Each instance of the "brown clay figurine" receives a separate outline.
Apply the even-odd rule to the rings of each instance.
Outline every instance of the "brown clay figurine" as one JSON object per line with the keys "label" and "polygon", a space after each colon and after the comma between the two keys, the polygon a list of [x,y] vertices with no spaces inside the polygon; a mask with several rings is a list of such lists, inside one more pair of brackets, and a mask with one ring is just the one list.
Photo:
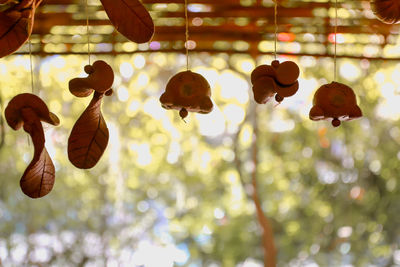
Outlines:
{"label": "brown clay figurine", "polygon": [[78,97],[84,97],[88,96],[95,90],[93,98],[86,109],[79,118],[72,129],[68,142],[68,155],[69,159],[74,166],[83,169],[88,169],[95,166],[103,154],[108,144],[109,134],[106,123],[101,112],[101,102],[104,95],[111,95],[113,91],[111,89],[114,79],[114,74],[112,69],[106,62],[99,60],[90,65],[85,66],[84,70],[89,76],[85,78],[76,78],[69,81],[69,89],[71,93]]}
{"label": "brown clay figurine", "polygon": [[55,169],[51,159],[45,147],[45,137],[41,121],[54,125],[59,125],[59,120],[57,116],[49,111],[45,103],[40,98],[35,95],[27,93],[16,95],[10,102],[9,102],[5,110],[5,115],[8,125],[15,130],[22,128],[31,136],[34,147],[34,153],[33,158],[23,174],[20,182],[20,186],[23,192],[28,196],[32,198],[39,198],[45,196],[52,190],[55,180]]}
{"label": "brown clay figurine", "polygon": [[314,105],[310,111],[309,115],[310,119],[315,121],[332,119],[332,125],[337,128],[341,123],[341,121],[346,121],[358,118],[362,116],[362,112],[356,102],[356,96],[351,88],[341,83],[336,82],[332,82],[332,83],[321,86],[316,92],[314,96],[313,103]]}
{"label": "brown clay figurine", "polygon": [[371,0],[371,8],[374,13],[377,17],[380,20],[385,23],[390,24],[394,24],[399,22],[400,20],[400,1],[398,0]]}
{"label": "brown clay figurine", "polygon": [[211,92],[210,85],[204,77],[197,73],[188,70],[179,73],[175,75],[168,81],[165,92],[161,95],[160,100],[163,108],[180,110],[179,114],[183,120],[188,114],[188,112],[196,112],[204,114],[211,112],[213,108],[213,104],[211,100]]}
{"label": "brown clay figurine", "polygon": [[18,2],[14,1],[7,1],[2,0],[0,3],[3,7],[0,11],[0,58],[11,54],[20,48],[29,38],[32,32],[34,20],[34,17],[36,9],[40,4],[43,0],[22,0]]}
{"label": "brown clay figurine", "polygon": [[290,61],[286,61],[280,64],[278,60],[274,60],[270,65],[261,65],[255,68],[251,74],[251,80],[253,87],[252,86],[255,101],[260,104],[264,104],[268,102],[271,97],[275,95],[276,102],[281,102],[286,97],[292,96],[298,91],[299,85],[297,80],[299,76],[300,71],[296,63]]}

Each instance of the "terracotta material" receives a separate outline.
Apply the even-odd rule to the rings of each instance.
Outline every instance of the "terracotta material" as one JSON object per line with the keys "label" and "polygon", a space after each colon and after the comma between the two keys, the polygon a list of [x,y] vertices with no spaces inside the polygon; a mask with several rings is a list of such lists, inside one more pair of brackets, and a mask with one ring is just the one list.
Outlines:
{"label": "terracotta material", "polygon": [[149,13],[143,5],[140,0],[100,0],[111,22],[118,31],[127,38],[132,41],[138,43],[144,43],[150,41],[154,33],[154,24],[152,19]]}
{"label": "terracotta material", "polygon": [[300,71],[296,63],[290,61],[286,61],[280,64],[278,60],[274,60],[270,65],[261,65],[255,68],[251,74],[251,80],[253,87],[252,86],[255,101],[260,104],[264,104],[268,102],[272,96],[276,95],[275,96],[276,101],[280,102],[283,101],[284,97],[288,97],[294,95],[298,91],[299,85],[297,80],[299,76]]}
{"label": "terracotta material", "polygon": [[316,92],[314,96],[313,103],[314,105],[310,111],[309,115],[310,119],[315,121],[320,120],[327,120],[332,119],[332,124],[335,128],[340,125],[342,121],[346,121],[358,118],[362,116],[362,112],[356,102],[356,96],[351,88],[341,83],[336,82],[332,82],[332,83],[321,86]]}
{"label": "terracotta material", "polygon": [[69,83],[69,89],[71,93],[78,97],[83,97],[88,96],[95,90],[92,100],[75,124],[68,140],[68,157],[72,164],[78,168],[87,169],[94,167],[100,159],[104,152],[107,146],[109,137],[109,132],[101,111],[101,106],[103,95],[112,95],[112,89],[110,89],[114,80],[114,74],[112,69],[108,64],[103,61],[97,61],[92,64],[84,67],[85,72],[89,74],[87,78],[78,78],[72,79]]}
{"label": "terracotta material", "polygon": [[17,130],[21,128],[31,136],[34,147],[34,155],[32,160],[21,177],[20,186],[23,192],[28,196],[32,198],[39,198],[45,196],[52,190],[55,180],[55,169],[51,159],[45,147],[45,137],[41,121],[44,121],[55,126],[59,124],[59,120],[57,116],[49,111],[45,103],[38,97],[32,94],[25,93],[15,96],[9,103],[5,110],[5,115],[7,122],[12,129]]}
{"label": "terracotta material", "polygon": [[5,5],[0,13],[0,58],[11,54],[20,48],[29,38],[32,32],[34,20],[34,17],[36,9],[40,4],[43,0],[23,0],[18,3],[14,1],[2,1]]}
{"label": "terracotta material", "polygon": [[114,79],[114,74],[112,68],[105,61],[99,60],[90,65],[86,65],[84,70],[89,76],[85,78],[75,78],[69,81],[69,89],[72,94],[78,97],[86,97],[90,95],[94,90],[100,93],[104,93],[110,89],[113,83]]}
{"label": "terracotta material", "polygon": [[400,1],[398,0],[373,0],[369,3],[371,3],[371,8],[374,13],[377,17],[380,20],[385,23],[390,24],[394,24],[399,22],[400,20]]}
{"label": "terracotta material", "polygon": [[204,77],[197,73],[190,71],[184,71],[177,74],[170,79],[167,84],[165,93],[161,94],[160,101],[164,109],[175,109],[180,110],[180,115],[183,119],[188,115],[188,111],[201,113],[205,114],[211,112],[213,108],[213,104],[211,100],[211,92],[210,85]]}

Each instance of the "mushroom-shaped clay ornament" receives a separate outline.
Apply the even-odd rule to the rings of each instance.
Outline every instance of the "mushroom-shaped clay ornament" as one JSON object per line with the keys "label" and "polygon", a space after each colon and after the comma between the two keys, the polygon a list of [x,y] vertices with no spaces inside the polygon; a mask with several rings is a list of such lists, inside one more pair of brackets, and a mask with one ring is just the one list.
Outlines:
{"label": "mushroom-shaped clay ornament", "polygon": [[75,78],[69,81],[69,89],[71,93],[78,97],[84,97],[88,96],[94,91],[93,97],[88,106],[76,122],[71,132],[68,142],[68,155],[69,159],[74,166],[81,169],[89,169],[95,166],[103,154],[107,146],[109,138],[109,132],[105,121],[101,111],[102,100],[104,95],[110,96],[113,92],[111,88],[114,80],[114,74],[110,65],[103,61],[99,60],[90,65],[85,65],[84,70],[89,76],[85,78]]}
{"label": "mushroom-shaped clay ornament", "polygon": [[313,103],[314,105],[310,111],[309,115],[310,119],[315,121],[332,119],[332,125],[337,128],[341,123],[341,121],[346,121],[358,118],[362,116],[362,112],[357,104],[356,100],[356,96],[351,88],[341,83],[336,82],[332,82],[332,83],[321,86],[316,92],[314,96]]}
{"label": "mushroom-shaped clay ornament", "polygon": [[84,70],[89,76],[85,78],[75,78],[69,81],[69,89],[71,93],[78,97],[86,97],[90,95],[94,90],[100,93],[104,93],[110,89],[113,83],[114,79],[114,74],[111,66],[102,60],[98,60],[91,65],[85,65]]}
{"label": "mushroom-shaped clay ornament", "polygon": [[34,152],[33,159],[24,172],[20,181],[20,186],[23,192],[28,196],[32,198],[37,198],[45,196],[52,190],[55,179],[55,169],[51,159],[45,147],[45,137],[41,121],[43,121],[53,125],[59,125],[59,120],[57,116],[49,111],[45,103],[38,97],[32,94],[26,93],[15,96],[8,104],[5,110],[5,117],[9,125],[12,129],[17,130],[21,128],[31,136],[34,147]]}
{"label": "mushroom-shaped clay ornament", "polygon": [[371,0],[371,8],[374,13],[377,17],[380,20],[385,23],[390,24],[394,24],[399,22],[400,20],[400,1],[398,0]]}
{"label": "mushroom-shaped clay ornament", "polygon": [[196,112],[204,114],[211,112],[213,108],[213,104],[211,100],[211,92],[210,85],[204,77],[197,73],[188,70],[179,73],[175,75],[168,81],[165,92],[161,95],[160,100],[163,108],[180,110],[179,114],[183,120],[188,114],[188,112]]}
{"label": "mushroom-shaped clay ornament", "polygon": [[300,72],[299,68],[296,63],[290,61],[286,61],[280,64],[278,60],[274,60],[270,65],[261,65],[255,68],[251,74],[251,81],[253,85],[253,89],[254,97],[255,101],[260,104],[264,104],[268,102],[273,95],[275,95],[275,100],[278,102],[282,102],[284,98],[294,95],[298,91],[299,85],[297,80],[299,76]]}

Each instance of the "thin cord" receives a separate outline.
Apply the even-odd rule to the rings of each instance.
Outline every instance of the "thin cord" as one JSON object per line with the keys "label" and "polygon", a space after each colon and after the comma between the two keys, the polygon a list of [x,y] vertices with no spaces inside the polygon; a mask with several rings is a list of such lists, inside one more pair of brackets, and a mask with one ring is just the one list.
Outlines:
{"label": "thin cord", "polygon": [[276,61],[277,55],[277,33],[278,29],[277,20],[277,0],[273,1],[275,2],[274,11],[274,16],[275,32],[274,49],[274,57]]}
{"label": "thin cord", "polygon": [[28,44],[29,49],[30,63],[30,68],[31,84],[31,90],[33,94],[34,92],[34,86],[33,69],[33,65],[32,60],[33,62],[32,55],[31,41],[29,37]]}
{"label": "thin cord", "polygon": [[335,3],[335,26],[334,43],[334,81],[336,81],[337,75],[337,27],[338,23],[337,18],[338,18],[337,7],[337,3],[338,1],[336,0]]}
{"label": "thin cord", "polygon": [[86,18],[87,41],[88,57],[89,65],[91,65],[90,54],[90,39],[89,22],[88,5],[88,0],[86,0],[85,8]]}
{"label": "thin cord", "polygon": [[188,0],[185,0],[184,6],[185,10],[185,24],[186,28],[185,33],[186,43],[185,41],[186,53],[186,67],[188,71],[189,69],[189,46],[188,42],[189,38],[189,31],[188,14],[188,7],[187,9],[188,4]]}
{"label": "thin cord", "polygon": [[[28,42],[29,51],[30,63],[30,69],[31,83],[31,87],[32,95],[34,92],[34,86],[33,69],[33,63],[32,54],[31,41],[29,37]],[[29,134],[27,134],[27,139],[28,145],[30,148],[31,144]]]}

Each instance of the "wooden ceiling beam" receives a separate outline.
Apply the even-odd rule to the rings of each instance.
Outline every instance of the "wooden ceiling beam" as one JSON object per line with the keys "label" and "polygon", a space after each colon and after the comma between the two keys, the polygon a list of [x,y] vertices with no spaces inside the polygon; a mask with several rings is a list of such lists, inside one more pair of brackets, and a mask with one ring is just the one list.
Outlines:
{"label": "wooden ceiling beam", "polygon": [[[241,0],[189,0],[189,4],[196,4],[227,5],[241,5]],[[291,0],[283,3],[281,6],[289,6],[296,5],[294,6],[302,5],[322,7],[331,6],[333,5],[329,1],[325,2],[316,1],[312,2],[310,1],[306,2],[297,0]],[[59,5],[78,4],[82,4],[84,0],[44,0],[42,5]],[[143,5],[144,4],[184,4],[184,0],[142,0]],[[360,4],[356,2],[362,2],[356,0],[352,5],[352,7],[355,3],[358,7]],[[271,2],[270,6],[273,6],[273,3]],[[257,5],[255,2],[253,5]],[[347,2],[342,4],[348,4]],[[340,1],[338,4],[341,5]],[[246,6],[245,4],[241,6]]]}
{"label": "wooden ceiling beam", "polygon": [[[250,48],[245,53],[259,53],[258,48],[259,42],[265,40],[273,40],[274,27],[274,11],[273,2],[263,5],[261,1],[253,1],[253,4],[244,6],[242,0],[189,0],[189,4],[199,4],[201,12],[189,11],[189,28],[190,38],[196,42],[199,50],[210,52],[215,47],[215,41],[225,41],[229,43],[226,48],[229,53],[242,53],[235,50],[228,49],[235,41],[242,40],[250,44]],[[333,20],[330,16],[334,4],[333,0],[314,0],[310,2],[298,0],[283,0],[283,4],[278,7],[278,32],[290,32],[294,34],[294,41],[301,45],[314,44],[331,45],[328,41],[328,36],[334,32]],[[72,38],[73,33],[80,35],[72,26],[86,26],[84,0],[45,0],[37,12],[33,32],[35,38],[42,38],[42,42],[64,42],[70,49],[76,42],[82,42],[83,38]],[[354,44],[365,45],[365,40],[358,42],[358,35],[362,34],[379,35],[382,49],[390,40],[391,44],[396,40],[395,36],[399,34],[399,26],[384,24],[373,18],[364,10],[369,9],[368,0],[359,0],[347,1],[343,0],[339,2],[339,7],[349,10],[347,19],[339,18],[338,33],[350,34],[355,37]],[[184,0],[141,0],[152,14],[156,26],[153,41],[162,41],[163,52],[172,52],[171,48],[179,41],[184,40],[184,13],[183,8]],[[111,25],[109,20],[101,14],[102,19],[96,19],[94,13],[104,10],[99,1],[89,7],[91,16],[90,23],[93,27],[92,33],[100,36],[98,42],[114,45],[118,42],[122,43],[129,42],[126,38],[111,29],[105,34],[99,33],[101,29],[95,26]],[[202,25],[194,27],[192,19],[197,17],[203,19]],[[301,36],[307,33],[312,33],[316,37],[309,41]],[[68,27],[65,32],[55,31],[54,26],[64,26]],[[68,13],[78,9],[80,13]],[[86,34],[83,27],[82,35]],[[112,50],[111,54],[119,53]],[[173,21],[174,25],[166,22]],[[57,38],[50,36],[55,34]],[[178,4],[172,6],[167,4]]]}
{"label": "wooden ceiling beam", "polygon": [[[200,34],[217,33],[227,35],[231,34],[236,36],[243,34],[254,34],[259,35],[264,33],[268,33],[274,32],[274,27],[272,23],[264,26],[257,26],[254,22],[243,26],[239,26],[233,23],[227,23],[216,26],[190,26],[189,30],[190,34]],[[86,20],[74,20],[71,13],[48,13],[46,14],[39,14],[36,19],[33,29],[33,33],[42,35],[50,33],[53,26],[82,26],[86,25]],[[368,26],[367,21],[359,26],[338,26],[338,33],[367,34],[381,34],[383,35],[398,34],[399,27],[395,28],[391,25],[384,24],[382,25],[371,22]],[[328,34],[334,32],[334,27],[332,26],[321,24],[313,24],[315,25],[304,24],[304,25],[295,25],[295,33]],[[156,26],[155,33],[167,33],[172,35],[184,32],[184,26]],[[279,27],[279,32],[291,32],[293,26],[282,23],[287,21],[282,19],[281,23]],[[91,20],[90,25],[94,26],[111,25],[110,20]],[[311,25],[314,30],[309,30]],[[299,29],[299,27],[305,30]]]}
{"label": "wooden ceiling beam", "polygon": [[[155,53],[159,52],[164,53],[174,53],[185,54],[185,49],[161,49],[159,50],[148,50],[128,52],[91,52],[92,55],[99,55],[122,54],[126,54],[149,53]],[[204,53],[213,54],[249,54],[249,51],[239,51],[231,49],[221,51],[213,49],[197,49],[197,48],[189,53],[194,54]],[[350,55],[337,55],[337,58],[347,58],[360,60],[364,59],[369,60],[394,61],[400,61],[400,57],[393,57],[389,58],[383,57],[370,57]],[[325,53],[321,54],[313,53],[281,53],[281,56],[291,56],[295,57],[304,56],[310,56],[318,58],[332,58],[335,56],[333,54]],[[40,56],[55,55],[87,55],[87,52],[84,51],[80,52],[60,52],[54,53],[48,52],[37,52],[35,51],[31,54]],[[258,51],[258,53],[252,56],[269,55],[273,55],[273,52],[262,52]],[[27,52],[18,52],[13,55],[25,55],[30,54]]]}

